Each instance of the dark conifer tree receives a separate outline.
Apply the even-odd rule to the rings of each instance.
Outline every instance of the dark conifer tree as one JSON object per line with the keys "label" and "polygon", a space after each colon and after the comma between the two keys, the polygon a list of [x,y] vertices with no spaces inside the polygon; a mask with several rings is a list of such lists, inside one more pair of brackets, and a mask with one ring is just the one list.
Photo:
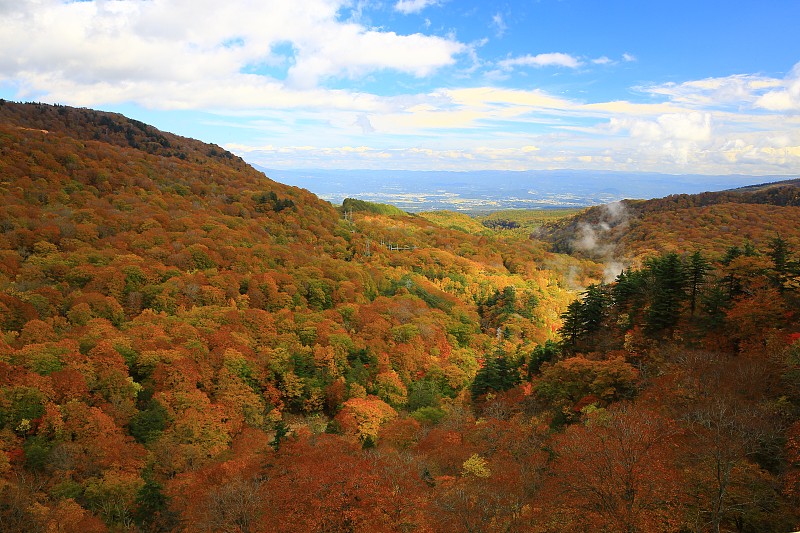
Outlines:
{"label": "dark conifer tree", "polygon": [[790,251],[788,242],[778,235],[770,241],[770,247],[767,255],[772,259],[773,265],[773,273],[772,277],[779,291],[784,293],[786,286],[786,282],[790,276]]}
{"label": "dark conifer tree", "polygon": [[530,355],[528,363],[528,379],[539,373],[542,364],[546,362],[550,362],[556,359],[559,354],[559,348],[558,344],[551,340],[547,340],[544,345],[537,345]]}
{"label": "dark conifer tree", "polygon": [[584,327],[585,332],[590,335],[599,331],[603,325],[608,313],[608,309],[611,302],[610,296],[605,285],[601,284],[600,285],[592,284],[586,290],[583,301]]}
{"label": "dark conifer tree", "polygon": [[519,369],[509,362],[506,356],[502,352],[493,357],[487,357],[483,367],[478,370],[472,384],[471,393],[474,400],[490,392],[501,392],[512,388],[518,384],[520,380]]}
{"label": "dark conifer tree", "polygon": [[692,254],[689,260],[687,276],[690,305],[690,315],[694,317],[701,289],[707,275],[709,268],[709,263],[703,256],[701,252],[697,251]]}
{"label": "dark conifer tree", "polygon": [[676,325],[680,317],[681,308],[686,298],[686,288],[687,278],[685,269],[678,255],[674,252],[648,261],[647,267],[652,281],[650,298],[651,300],[646,319],[645,330],[648,334],[657,335],[671,331]]}
{"label": "dark conifer tree", "polygon": [[584,331],[583,322],[584,313],[583,312],[583,302],[580,300],[575,300],[568,305],[566,312],[559,317],[563,320],[563,324],[559,332],[562,339],[564,350],[573,351],[576,349],[578,341],[581,337]]}
{"label": "dark conifer tree", "polygon": [[618,276],[615,283],[612,287],[611,292],[612,304],[618,315],[627,315],[627,319],[622,324],[625,329],[632,327],[638,320],[639,315],[646,302],[646,278],[643,271],[636,271],[628,269],[621,272]]}

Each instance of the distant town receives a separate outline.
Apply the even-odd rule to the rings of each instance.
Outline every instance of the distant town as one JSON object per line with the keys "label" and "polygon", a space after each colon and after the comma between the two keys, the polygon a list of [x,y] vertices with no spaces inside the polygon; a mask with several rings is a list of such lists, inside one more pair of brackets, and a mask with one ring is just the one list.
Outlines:
{"label": "distant town", "polygon": [[480,171],[472,172],[369,170],[272,170],[256,166],[273,180],[307,189],[323,199],[337,205],[349,197],[393,205],[408,212],[449,210],[473,214],[508,209],[546,209],[583,207],[608,203],[627,198],[648,199],[676,194],[723,190],[791,178],[791,176],[742,176],[672,175],[648,173],[596,172],[562,170],[552,171]]}

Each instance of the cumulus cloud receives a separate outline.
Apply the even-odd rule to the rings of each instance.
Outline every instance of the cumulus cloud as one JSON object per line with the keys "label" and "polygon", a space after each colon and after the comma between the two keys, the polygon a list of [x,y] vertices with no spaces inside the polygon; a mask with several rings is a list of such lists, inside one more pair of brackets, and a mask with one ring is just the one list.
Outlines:
{"label": "cumulus cloud", "polygon": [[793,113],[800,112],[800,64],[798,62],[784,79],[752,74],[739,74],[728,76],[642,87],[637,88],[649,94],[668,98],[673,103],[700,108],[726,110],[733,112],[740,112],[745,109],[783,113]]}
{"label": "cumulus cloud", "polygon": [[711,113],[695,113],[680,114],[674,113],[661,115],[652,120],[647,120],[635,118],[620,118],[612,117],[610,121],[611,130],[617,132],[624,130],[630,131],[631,135],[644,141],[675,140],[700,142],[709,139],[711,135]]}
{"label": "cumulus cloud", "polygon": [[[345,166],[396,164],[395,168],[507,169],[562,168],[682,172],[690,162],[694,173],[791,174],[800,166],[800,65],[784,78],[745,74],[636,88],[646,103],[620,100],[586,102],[552,93],[542,88],[510,89],[499,83],[520,69],[552,67],[574,69],[634,61],[634,56],[588,58],[562,53],[514,56],[490,65],[478,53],[487,40],[464,44],[454,37],[419,33],[403,35],[362,22],[362,0],[246,0],[181,2],[128,0],[0,2],[0,87],[18,98],[92,107],[131,103],[151,109],[201,110],[218,117],[229,128],[248,128],[248,136],[285,144],[266,154],[285,157],[284,166]],[[384,73],[424,79],[451,67],[464,77],[450,79],[443,90],[417,80],[390,78],[392,96],[348,87],[347,79],[368,80],[357,87],[379,86]],[[412,12],[441,2],[404,0],[386,4]],[[358,146],[370,142],[366,150],[344,150],[335,146]],[[499,13],[494,22],[499,31],[506,22]],[[220,134],[213,142],[231,142]],[[302,151],[289,147],[314,146]]]}
{"label": "cumulus cloud", "polygon": [[[420,77],[454,63],[466,47],[454,39],[420,34],[404,35],[368,28],[358,23],[339,20],[339,11],[349,3],[345,0],[267,0],[253,4],[245,0],[182,2],[142,2],[134,0],[98,1],[81,2],[49,2],[45,9],[40,4],[23,2],[15,12],[0,11],[0,49],[0,81],[15,82],[22,95],[52,100],[59,87],[70,86],[84,96],[93,95],[95,105],[114,101],[115,94],[125,93],[127,98],[140,103],[172,85],[192,93],[234,78],[256,90],[265,82],[288,83],[292,88],[310,90],[332,77],[356,78],[375,71],[390,70]],[[230,100],[222,98],[215,105],[227,108]],[[242,78],[244,72],[261,74]],[[77,103],[72,97],[61,102]],[[190,101],[196,95],[186,94]]]}
{"label": "cumulus cloud", "polygon": [[337,35],[321,42],[315,42],[301,47],[294,66],[289,69],[289,81],[296,86],[305,87],[315,86],[321,78],[342,75],[352,78],[358,78],[368,72],[384,69],[391,69],[421,77],[429,75],[437,69],[455,62],[454,56],[465,49],[464,45],[447,39],[419,34],[400,36],[392,32],[365,31],[361,28],[353,25],[349,25],[345,28],[337,28]]}
{"label": "cumulus cloud", "polygon": [[626,130],[632,138],[639,141],[639,147],[652,151],[656,149],[666,155],[679,164],[686,164],[691,161],[696,152],[702,151],[712,139],[712,115],[708,113],[691,112],[693,113],[670,113],[661,115],[651,120],[630,117],[624,118],[611,117],[609,124],[610,130],[616,133]]}
{"label": "cumulus cloud", "polygon": [[660,116],[656,121],[659,126],[661,135],[667,138],[681,140],[699,142],[708,140],[711,136],[711,113],[690,113],[688,114],[668,114]]}
{"label": "cumulus cloud", "polygon": [[400,0],[394,5],[394,9],[399,12],[405,14],[411,14],[418,13],[430,6],[434,6],[439,4],[438,0]]}
{"label": "cumulus cloud", "polygon": [[[643,104],[616,102],[589,104],[552,95],[540,90],[514,90],[491,86],[442,90],[431,93],[387,99],[375,98],[372,111],[363,111],[375,133],[369,137],[376,154],[349,154],[346,165],[342,156],[337,156],[337,162],[347,168],[379,168],[390,163],[392,168],[499,169],[514,170],[571,168],[666,172],[714,173],[785,174],[800,168],[800,129],[769,115],[741,115],[698,110],[673,103]],[[359,128],[357,115],[342,111],[339,119],[327,112],[326,123],[342,125],[336,140],[347,138],[356,143],[363,142],[364,130]],[[438,140],[424,150],[408,146],[407,142],[420,136]],[[303,136],[323,139],[324,131],[315,132],[304,125]],[[333,163],[321,152],[315,166],[325,167]],[[538,124],[545,133],[531,135],[525,133]],[[300,163],[287,156],[283,164],[287,168]],[[579,121],[597,120],[596,126],[578,126]],[[482,134],[503,127],[503,134],[486,136]],[[270,162],[277,155],[270,151]]]}
{"label": "cumulus cloud", "polygon": [[795,113],[800,112],[800,63],[797,63],[785,80],[778,83],[778,87],[761,95],[755,103],[756,106],[770,111],[789,112]]}
{"label": "cumulus cloud", "polygon": [[498,64],[501,68],[510,70],[516,67],[546,67],[553,66],[569,68],[579,68],[583,63],[577,58],[571,55],[564,53],[543,53],[536,55],[527,55],[500,61]]}

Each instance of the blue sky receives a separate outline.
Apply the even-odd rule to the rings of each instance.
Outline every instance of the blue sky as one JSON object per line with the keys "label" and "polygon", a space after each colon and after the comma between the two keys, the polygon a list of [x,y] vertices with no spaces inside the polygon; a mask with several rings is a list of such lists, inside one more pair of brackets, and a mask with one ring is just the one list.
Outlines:
{"label": "blue sky", "polygon": [[500,2],[444,0],[230,0],[0,1],[0,97],[10,100],[32,100],[118,111],[168,131],[222,145],[252,162],[274,169],[309,168],[439,170],[490,170],[580,169],[705,174],[798,175],[800,171],[800,48],[796,36],[800,12],[800,0],[706,1],[539,0]]}

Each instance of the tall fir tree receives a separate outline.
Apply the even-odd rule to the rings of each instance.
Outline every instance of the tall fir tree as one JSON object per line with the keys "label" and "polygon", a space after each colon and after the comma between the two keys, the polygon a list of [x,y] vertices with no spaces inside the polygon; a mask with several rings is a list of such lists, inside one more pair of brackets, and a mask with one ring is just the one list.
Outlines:
{"label": "tall fir tree", "polygon": [[690,308],[690,315],[694,318],[696,311],[699,297],[709,269],[709,263],[699,251],[695,251],[690,257],[687,269],[687,278],[689,294]]}
{"label": "tall fir tree", "polygon": [[680,317],[681,309],[686,297],[686,289],[687,277],[685,269],[678,255],[673,252],[648,261],[647,266],[652,282],[650,294],[650,306],[647,313],[645,331],[649,334],[655,336],[671,332],[677,324]]}

